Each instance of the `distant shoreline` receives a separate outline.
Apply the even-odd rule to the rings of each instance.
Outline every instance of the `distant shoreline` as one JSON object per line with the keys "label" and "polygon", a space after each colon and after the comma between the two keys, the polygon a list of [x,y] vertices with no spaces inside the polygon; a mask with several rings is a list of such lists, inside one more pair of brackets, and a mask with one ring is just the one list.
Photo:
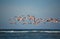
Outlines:
{"label": "distant shoreline", "polygon": [[0,29],[0,31],[60,31],[60,29]]}

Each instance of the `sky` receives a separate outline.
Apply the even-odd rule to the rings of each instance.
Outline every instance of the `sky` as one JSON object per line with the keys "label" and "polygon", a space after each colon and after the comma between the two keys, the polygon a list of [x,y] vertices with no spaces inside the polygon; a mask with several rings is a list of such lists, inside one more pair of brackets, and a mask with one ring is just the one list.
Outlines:
{"label": "sky", "polygon": [[30,15],[34,16],[38,18],[44,18],[42,19],[50,17],[53,18],[59,18],[60,20],[60,0],[0,0],[0,29],[60,29],[60,23],[42,23],[36,26],[36,25],[29,24],[25,25],[19,24],[17,21],[17,24],[9,24],[8,19],[11,17],[24,15],[25,16]]}

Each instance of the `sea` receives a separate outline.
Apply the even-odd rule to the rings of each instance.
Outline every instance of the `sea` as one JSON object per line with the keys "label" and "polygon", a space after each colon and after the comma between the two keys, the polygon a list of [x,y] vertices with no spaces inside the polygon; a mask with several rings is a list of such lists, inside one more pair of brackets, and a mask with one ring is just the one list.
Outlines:
{"label": "sea", "polygon": [[17,30],[18,31],[13,30],[9,31],[11,30],[5,30],[7,31],[3,30],[4,31],[0,30],[0,39],[60,39],[60,31],[58,30],[59,31],[55,30],[29,30],[31,31],[26,30],[28,31],[24,30],[25,31],[19,30],[21,31]]}

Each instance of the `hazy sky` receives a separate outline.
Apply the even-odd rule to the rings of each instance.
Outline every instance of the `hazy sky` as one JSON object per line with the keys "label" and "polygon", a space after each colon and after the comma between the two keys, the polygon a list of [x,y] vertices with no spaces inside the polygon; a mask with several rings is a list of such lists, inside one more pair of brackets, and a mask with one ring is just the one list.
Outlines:
{"label": "hazy sky", "polygon": [[55,18],[60,18],[60,0],[0,0],[0,29],[9,29],[7,28],[12,29],[60,29],[60,23],[42,23],[36,26],[31,24],[25,25],[20,24],[18,23],[14,25],[13,23],[13,25],[8,23],[8,19],[11,17],[23,15],[27,16],[25,15],[32,15],[39,18],[46,18],[50,17]]}

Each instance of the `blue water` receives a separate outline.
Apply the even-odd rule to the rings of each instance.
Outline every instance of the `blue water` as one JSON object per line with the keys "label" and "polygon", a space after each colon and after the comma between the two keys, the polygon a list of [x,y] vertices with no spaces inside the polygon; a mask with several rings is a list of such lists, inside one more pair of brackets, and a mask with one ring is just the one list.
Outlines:
{"label": "blue water", "polygon": [[26,32],[24,33],[0,33],[0,39],[60,39],[60,33],[50,33],[38,32]]}

